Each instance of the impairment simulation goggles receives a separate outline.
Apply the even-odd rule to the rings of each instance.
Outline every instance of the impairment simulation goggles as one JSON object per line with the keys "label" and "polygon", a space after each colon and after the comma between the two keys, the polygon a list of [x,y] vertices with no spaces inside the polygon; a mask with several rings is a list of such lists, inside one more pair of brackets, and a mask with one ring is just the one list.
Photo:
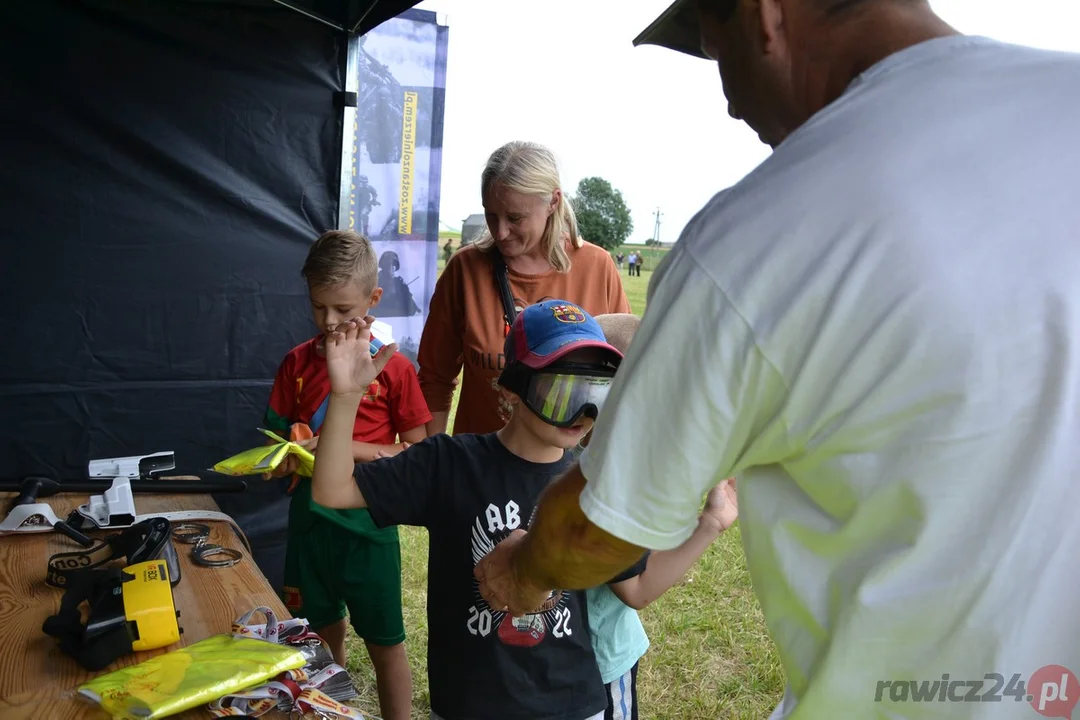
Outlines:
{"label": "impairment simulation goggles", "polygon": [[583,415],[596,419],[607,396],[614,376],[614,372],[605,372],[591,367],[586,369],[559,368],[558,371],[540,372],[532,374],[521,397],[526,406],[548,423],[557,427],[570,427],[577,423]]}

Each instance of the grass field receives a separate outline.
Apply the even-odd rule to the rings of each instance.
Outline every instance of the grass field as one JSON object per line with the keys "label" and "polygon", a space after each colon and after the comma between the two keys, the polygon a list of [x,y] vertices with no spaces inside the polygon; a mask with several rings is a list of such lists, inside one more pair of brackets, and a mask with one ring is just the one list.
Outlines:
{"label": "grass field", "polygon": [[[715,542],[684,580],[640,614],[652,644],[641,664],[638,678],[642,720],[708,720],[728,718],[766,719],[782,695],[784,679],[776,651],[766,632],[759,606],[753,594],[736,525]],[[403,597],[408,653],[413,672],[414,718],[429,718],[426,670],[426,614],[427,530],[416,528],[400,528],[403,575]],[[373,674],[362,642],[350,632],[348,668],[362,694],[357,706],[367,713],[379,713]],[[645,311],[647,286],[662,251],[646,251],[646,269],[639,278],[623,276],[624,286],[634,313],[640,315]]]}

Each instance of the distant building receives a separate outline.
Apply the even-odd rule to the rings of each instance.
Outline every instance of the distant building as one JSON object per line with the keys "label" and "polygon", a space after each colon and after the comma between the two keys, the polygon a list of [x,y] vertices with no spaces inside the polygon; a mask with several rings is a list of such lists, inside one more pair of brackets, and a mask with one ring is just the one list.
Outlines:
{"label": "distant building", "polygon": [[461,245],[465,246],[476,240],[486,227],[486,220],[484,214],[473,214],[463,221],[461,233]]}

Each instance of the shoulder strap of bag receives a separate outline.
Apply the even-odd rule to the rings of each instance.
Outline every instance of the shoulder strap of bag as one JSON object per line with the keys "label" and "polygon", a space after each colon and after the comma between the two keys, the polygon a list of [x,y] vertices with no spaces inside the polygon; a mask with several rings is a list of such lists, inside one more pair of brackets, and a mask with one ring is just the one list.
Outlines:
{"label": "shoulder strap of bag", "polygon": [[48,561],[46,583],[53,587],[64,588],[70,585],[76,577],[103,567],[119,558],[125,558],[125,566],[151,560],[161,559],[165,561],[170,575],[170,583],[174,588],[181,579],[181,571],[172,540],[172,526],[167,518],[154,517],[143,521],[99,541],[92,548],[54,554]]}
{"label": "shoulder strap of bag", "polygon": [[328,410],[328,406],[331,393],[329,390],[320,405],[311,419],[309,426],[313,433],[318,433],[325,419],[326,414]]}
{"label": "shoulder strap of bag", "polygon": [[497,248],[492,248],[491,254],[496,282],[500,294],[504,312],[505,332],[508,333],[516,318],[517,313],[509,283],[505,261]]}

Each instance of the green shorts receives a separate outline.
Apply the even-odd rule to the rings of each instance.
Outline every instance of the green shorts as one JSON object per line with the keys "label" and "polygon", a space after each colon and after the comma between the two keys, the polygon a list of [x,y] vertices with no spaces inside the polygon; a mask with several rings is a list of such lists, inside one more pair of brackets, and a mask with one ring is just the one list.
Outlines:
{"label": "green shorts", "polygon": [[[290,524],[286,554],[283,601],[294,616],[306,618],[314,631],[332,625],[348,615],[356,634],[372,645],[390,646],[402,643],[405,637],[401,598],[401,568],[399,542],[378,542],[346,529],[335,523],[302,511],[290,513]],[[293,505],[304,498],[293,497]],[[301,516],[302,522],[293,522],[297,515]]]}

